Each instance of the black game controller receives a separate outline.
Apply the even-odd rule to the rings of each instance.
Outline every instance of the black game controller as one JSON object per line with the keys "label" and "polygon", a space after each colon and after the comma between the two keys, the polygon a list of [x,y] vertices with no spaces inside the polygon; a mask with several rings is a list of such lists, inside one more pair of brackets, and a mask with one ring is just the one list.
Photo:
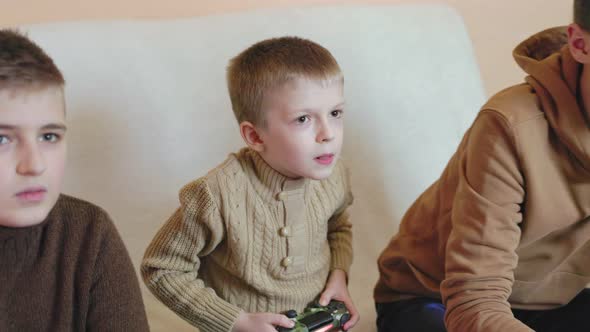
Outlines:
{"label": "black game controller", "polygon": [[278,327],[276,331],[283,332],[316,332],[339,331],[350,319],[350,314],[343,302],[333,300],[327,306],[322,306],[316,303],[306,308],[303,313],[299,314],[293,309],[283,313],[295,323],[295,327],[291,328]]}

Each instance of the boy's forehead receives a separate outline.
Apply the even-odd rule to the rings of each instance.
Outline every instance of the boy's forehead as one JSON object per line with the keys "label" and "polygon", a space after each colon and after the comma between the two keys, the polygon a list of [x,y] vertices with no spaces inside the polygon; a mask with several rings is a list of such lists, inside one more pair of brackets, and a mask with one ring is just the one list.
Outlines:
{"label": "boy's forehead", "polygon": [[342,76],[335,76],[318,78],[301,76],[293,76],[267,87],[264,91],[263,95],[266,96],[287,91],[299,91],[307,89],[307,90],[324,89],[332,87],[343,87],[343,80]]}
{"label": "boy's forehead", "polygon": [[343,82],[341,79],[333,78],[325,79],[303,78],[296,78],[287,81],[273,89],[270,89],[268,96],[273,97],[292,97],[293,101],[298,101],[302,102],[306,101],[311,101],[318,99],[329,101],[333,99],[343,99]]}
{"label": "boy's forehead", "polygon": [[266,120],[270,120],[269,111],[278,116],[301,112],[308,112],[319,111],[343,106],[344,102],[343,89],[343,84],[342,80],[336,79],[327,81],[325,80],[299,78],[285,83],[266,93],[262,105],[262,109]]}
{"label": "boy's forehead", "polygon": [[0,98],[6,99],[23,98],[25,99],[42,95],[47,96],[54,96],[63,99],[64,96],[63,87],[59,85],[50,85],[34,83],[32,84],[20,84],[10,85],[4,86],[0,85]]}
{"label": "boy's forehead", "polygon": [[283,82],[278,84],[277,87],[286,86],[298,86],[304,84],[312,84],[321,87],[325,88],[334,85],[343,85],[343,76],[340,72],[335,74],[327,76],[322,76],[298,75],[292,75],[286,78]]}
{"label": "boy's forehead", "polygon": [[8,121],[17,124],[23,122],[33,125],[35,123],[64,121],[65,117],[65,105],[63,92],[63,88],[59,86],[48,86],[42,87],[36,86],[34,87],[29,86],[25,87],[13,87],[0,89],[0,122],[3,123]]}

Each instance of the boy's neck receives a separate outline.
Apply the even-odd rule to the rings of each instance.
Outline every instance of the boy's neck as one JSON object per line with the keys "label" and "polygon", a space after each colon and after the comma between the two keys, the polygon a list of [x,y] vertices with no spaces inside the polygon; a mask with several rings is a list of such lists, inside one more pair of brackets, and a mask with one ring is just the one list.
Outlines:
{"label": "boy's neck", "polygon": [[257,175],[261,185],[259,189],[265,192],[265,194],[272,195],[284,190],[292,190],[302,188],[305,184],[307,182],[305,178],[293,179],[287,177],[269,165],[259,153],[248,148],[248,153],[252,156]]}

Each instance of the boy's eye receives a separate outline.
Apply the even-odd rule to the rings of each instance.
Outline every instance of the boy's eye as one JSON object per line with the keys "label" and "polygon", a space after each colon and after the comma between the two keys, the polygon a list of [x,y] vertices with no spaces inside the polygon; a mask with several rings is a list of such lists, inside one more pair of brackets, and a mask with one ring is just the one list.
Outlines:
{"label": "boy's eye", "polygon": [[8,137],[6,136],[4,136],[0,135],[0,145],[4,145],[9,143],[10,141]]}
{"label": "boy's eye", "polygon": [[309,117],[307,116],[300,116],[302,117],[298,117],[296,121],[301,124],[306,123],[309,119]]}
{"label": "boy's eye", "polygon": [[41,136],[41,140],[43,141],[50,142],[56,142],[60,139],[59,135],[58,135],[54,133],[46,133]]}
{"label": "boy's eye", "polygon": [[331,113],[332,117],[339,118],[342,116],[343,112],[342,110],[335,110],[331,111]]}

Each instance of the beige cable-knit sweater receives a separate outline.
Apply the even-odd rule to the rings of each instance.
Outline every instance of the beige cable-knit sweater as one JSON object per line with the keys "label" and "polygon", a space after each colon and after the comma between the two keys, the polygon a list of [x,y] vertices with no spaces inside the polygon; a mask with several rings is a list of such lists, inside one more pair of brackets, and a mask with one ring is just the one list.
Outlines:
{"label": "beige cable-knit sweater", "polygon": [[352,259],[351,226],[346,209],[353,201],[347,172],[342,163],[338,162],[330,178],[320,181],[303,179],[291,180],[272,169],[257,153],[249,149],[243,149],[207,174],[182,188],[179,195],[181,205],[160,230],[146,251],[141,270],[145,283],[156,296],[180,316],[203,331],[230,331],[241,310],[248,312],[279,312],[291,309],[301,310],[322,292],[329,272],[334,269],[341,269],[348,272]]}

